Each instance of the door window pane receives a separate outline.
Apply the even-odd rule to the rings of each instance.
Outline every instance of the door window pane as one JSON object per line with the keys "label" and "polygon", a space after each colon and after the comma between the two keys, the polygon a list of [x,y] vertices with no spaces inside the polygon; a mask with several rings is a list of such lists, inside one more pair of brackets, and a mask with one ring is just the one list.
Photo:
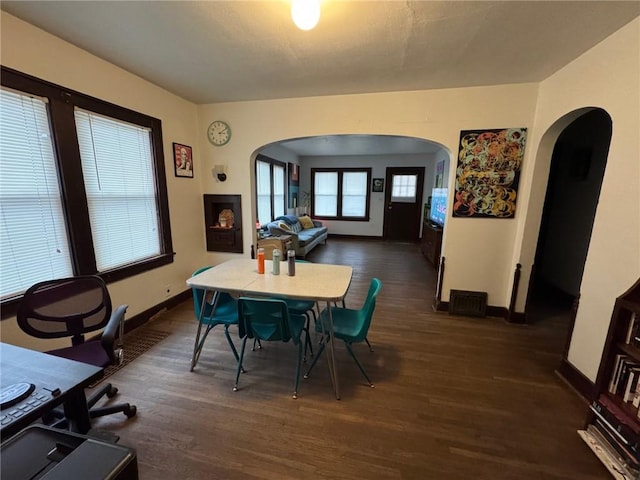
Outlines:
{"label": "door window pane", "polygon": [[417,175],[392,175],[392,184],[391,201],[393,202],[416,203]]}

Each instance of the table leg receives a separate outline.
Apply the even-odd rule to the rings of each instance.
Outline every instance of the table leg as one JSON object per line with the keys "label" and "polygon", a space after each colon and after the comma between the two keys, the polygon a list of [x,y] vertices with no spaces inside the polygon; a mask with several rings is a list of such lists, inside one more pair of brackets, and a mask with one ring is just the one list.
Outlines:
{"label": "table leg", "polygon": [[212,306],[212,312],[215,310],[219,295],[217,291],[210,291],[204,290],[201,305],[201,310],[199,313],[198,322],[198,326],[195,340],[193,353],[191,363],[190,371],[193,371],[196,365],[203,347],[205,338],[208,333],[209,329],[206,330],[204,335],[201,336],[204,314],[206,310],[206,306],[209,302]]}
{"label": "table leg", "polygon": [[68,422],[68,426],[70,431],[82,434],[86,434],[91,428],[91,421],[86,396],[83,388],[80,388],[75,391],[69,393],[63,404],[64,414]]}
{"label": "table leg", "polygon": [[[331,303],[330,301],[327,302],[328,320],[329,318],[328,346],[329,352],[328,359],[328,363],[333,386],[336,399],[340,400],[339,384],[337,371],[335,359],[334,342],[334,333],[333,329],[332,308]],[[323,336],[325,333],[323,330]]]}

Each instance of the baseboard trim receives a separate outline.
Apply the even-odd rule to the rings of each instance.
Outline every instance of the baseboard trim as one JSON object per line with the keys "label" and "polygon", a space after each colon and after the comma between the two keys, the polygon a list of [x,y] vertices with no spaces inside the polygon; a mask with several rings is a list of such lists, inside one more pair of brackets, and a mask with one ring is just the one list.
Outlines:
{"label": "baseboard trim", "polygon": [[[494,306],[489,305],[486,309],[486,315],[492,317],[497,317],[502,318],[511,323],[522,324],[526,323],[526,314],[517,312],[509,317],[509,311],[506,307]],[[437,301],[437,298],[432,306],[434,311],[441,312],[449,312],[449,301]]]}
{"label": "baseboard trim", "polygon": [[363,240],[368,241],[374,240],[379,241],[383,239],[383,237],[381,236],[368,236],[358,235],[342,234],[328,233],[328,238],[339,238],[344,239]]}
{"label": "baseboard trim", "polygon": [[188,289],[144,311],[127,319],[125,322],[125,333],[129,332],[143,325],[160,312],[164,310],[168,310],[176,306],[192,297],[192,293],[190,289]]}
{"label": "baseboard trim", "polygon": [[520,324],[526,324],[527,322],[527,317],[525,312],[514,312],[509,317],[509,312],[507,309],[507,315],[506,319],[509,323]]}
{"label": "baseboard trim", "polygon": [[587,402],[589,403],[593,401],[597,395],[594,383],[578,370],[573,365],[569,363],[567,359],[563,359],[555,372],[558,377],[562,380],[573,390]]}

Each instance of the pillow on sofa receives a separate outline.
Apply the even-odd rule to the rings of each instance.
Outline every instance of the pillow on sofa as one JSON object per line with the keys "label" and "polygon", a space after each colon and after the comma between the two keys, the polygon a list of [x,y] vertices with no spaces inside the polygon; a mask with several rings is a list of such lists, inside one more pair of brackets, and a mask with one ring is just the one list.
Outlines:
{"label": "pillow on sofa", "polygon": [[281,229],[286,231],[290,231],[291,229],[289,225],[287,223],[283,222],[278,222],[277,227]]}
{"label": "pillow on sofa", "polygon": [[309,216],[305,215],[298,218],[301,224],[303,229],[307,229],[314,228],[315,226],[312,220]]}

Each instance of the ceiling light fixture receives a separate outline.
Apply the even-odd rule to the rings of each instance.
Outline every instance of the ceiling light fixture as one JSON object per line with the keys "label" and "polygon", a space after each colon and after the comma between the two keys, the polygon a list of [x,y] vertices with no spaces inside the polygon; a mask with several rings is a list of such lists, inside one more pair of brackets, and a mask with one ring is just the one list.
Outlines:
{"label": "ceiling light fixture", "polygon": [[318,24],[320,16],[320,0],[292,0],[291,9],[291,15],[294,23],[299,29],[307,31],[313,29]]}

